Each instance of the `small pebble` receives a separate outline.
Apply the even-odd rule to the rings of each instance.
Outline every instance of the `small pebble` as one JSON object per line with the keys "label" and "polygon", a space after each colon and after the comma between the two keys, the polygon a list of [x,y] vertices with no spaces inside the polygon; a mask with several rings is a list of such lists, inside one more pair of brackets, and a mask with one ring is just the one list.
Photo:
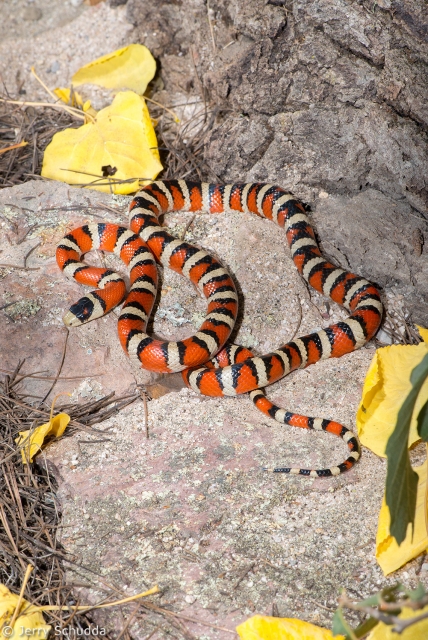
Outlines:
{"label": "small pebble", "polygon": [[31,6],[26,7],[23,13],[23,16],[24,20],[29,21],[37,21],[41,19],[43,14],[42,13],[41,9],[35,6],[29,5]]}
{"label": "small pebble", "polygon": [[390,345],[393,341],[392,337],[385,331],[381,328],[378,332],[376,336],[377,339],[384,344]]}
{"label": "small pebble", "polygon": [[48,73],[55,73],[60,69],[60,65],[58,61],[56,59],[47,70]]}

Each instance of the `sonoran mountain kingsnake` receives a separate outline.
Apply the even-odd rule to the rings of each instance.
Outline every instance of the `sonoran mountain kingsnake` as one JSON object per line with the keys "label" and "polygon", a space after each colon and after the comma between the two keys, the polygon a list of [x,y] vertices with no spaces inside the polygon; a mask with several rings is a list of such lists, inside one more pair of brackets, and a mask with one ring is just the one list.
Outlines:
{"label": "sonoran mountain kingsnake", "polygon": [[[279,408],[267,399],[262,389],[291,372],[327,358],[339,357],[361,347],[375,335],[380,323],[383,309],[378,289],[365,279],[335,266],[323,258],[303,204],[278,186],[258,183],[223,185],[171,180],[153,182],[136,195],[130,205],[130,229],[109,223],[89,224],[68,233],[57,248],[57,262],[66,275],[74,278],[80,283],[99,287],[71,307],[63,321],[70,326],[77,326],[106,314],[126,297],[118,321],[119,338],[125,351],[136,364],[154,372],[170,372],[181,371],[186,384],[195,391],[208,396],[232,396],[248,392],[257,408],[280,423],[329,432],[339,436],[347,443],[350,453],[348,459],[336,466],[318,470],[278,467],[270,471],[313,476],[333,476],[349,469],[360,457],[359,443],[353,432],[335,421],[303,416]],[[293,260],[299,272],[312,287],[352,312],[347,319],[287,343],[267,355],[255,356],[247,349],[226,343],[234,326],[238,309],[238,298],[232,278],[221,264],[204,250],[173,237],[159,222],[159,215],[175,210],[204,211],[214,214],[231,211],[250,213],[272,220],[285,229]],[[207,298],[208,310],[204,323],[194,336],[177,343],[150,338],[145,332],[157,291],[157,261],[190,279]],[[130,269],[131,286],[127,296],[124,280],[112,270],[88,266],[80,262],[81,255],[93,248],[116,253]]]}

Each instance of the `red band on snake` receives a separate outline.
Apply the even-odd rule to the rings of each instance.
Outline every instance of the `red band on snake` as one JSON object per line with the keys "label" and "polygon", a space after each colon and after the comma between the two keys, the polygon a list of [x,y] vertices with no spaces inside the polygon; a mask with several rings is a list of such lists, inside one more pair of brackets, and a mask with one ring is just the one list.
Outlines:
{"label": "red band on snake", "polygon": [[[88,267],[79,261],[82,254],[93,248],[116,252],[131,268],[131,288],[119,318],[119,334],[122,345],[133,361],[150,370],[160,372],[181,371],[186,384],[195,391],[210,396],[236,395],[249,392],[254,403],[265,414],[282,423],[309,429],[324,430],[339,436],[347,443],[350,453],[348,459],[337,466],[318,470],[278,467],[270,471],[315,476],[333,476],[349,469],[360,456],[359,443],[352,431],[334,421],[303,416],[281,409],[269,401],[261,389],[280,379],[292,371],[331,357],[339,357],[362,346],[375,335],[382,317],[382,306],[378,289],[365,279],[342,269],[324,259],[317,244],[313,230],[303,204],[280,187],[259,183],[224,185],[194,183],[181,180],[153,183],[139,192],[130,205],[130,230],[110,224],[93,224],[74,230],[65,237],[57,251],[57,262],[66,274],[85,284],[95,284],[102,290],[94,291],[71,308],[63,321],[74,327],[106,313],[124,298],[124,283],[120,277],[109,270]],[[203,250],[171,236],[158,220],[159,215],[174,210],[201,211],[212,213],[235,211],[254,214],[273,221],[284,228],[294,263],[302,276],[312,287],[347,308],[351,313],[347,319],[321,330],[293,340],[266,355],[255,356],[246,349],[232,345],[223,348],[234,325],[237,312],[237,297],[233,281],[223,266]],[[155,340],[144,333],[156,291],[156,267],[152,255],[161,263],[190,278],[207,297],[208,313],[204,323],[196,335],[178,343]]]}

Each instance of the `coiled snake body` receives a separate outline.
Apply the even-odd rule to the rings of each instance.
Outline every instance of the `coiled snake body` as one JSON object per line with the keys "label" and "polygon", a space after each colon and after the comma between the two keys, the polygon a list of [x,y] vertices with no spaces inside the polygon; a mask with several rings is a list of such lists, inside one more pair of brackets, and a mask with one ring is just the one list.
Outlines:
{"label": "coiled snake body", "polygon": [[[153,182],[139,192],[130,205],[130,229],[109,223],[85,225],[67,234],[57,249],[57,262],[64,273],[81,283],[99,287],[70,308],[63,320],[68,326],[76,326],[102,316],[126,298],[119,317],[118,328],[121,344],[132,360],[144,368],[157,372],[181,371],[186,384],[195,391],[210,396],[232,396],[248,392],[257,408],[280,423],[329,432],[339,436],[346,442],[350,451],[349,457],[337,466],[318,470],[278,467],[270,471],[315,476],[333,476],[349,469],[360,457],[359,443],[352,431],[334,421],[303,416],[281,409],[267,399],[262,389],[291,372],[330,357],[339,357],[362,346],[375,335],[381,321],[382,306],[378,289],[365,279],[335,266],[323,258],[303,204],[278,186],[257,183],[224,185],[179,181]],[[293,260],[299,272],[312,287],[342,305],[351,312],[347,319],[292,341],[264,356],[255,356],[245,348],[234,345],[225,346],[236,320],[238,300],[233,280],[223,266],[205,251],[172,236],[160,224],[158,218],[163,213],[180,209],[194,212],[203,210],[215,214],[230,211],[252,213],[271,220],[284,227]],[[151,338],[145,331],[157,290],[157,261],[189,278],[207,298],[208,310],[204,323],[194,336],[178,342],[170,342]],[[111,270],[88,266],[80,261],[81,255],[92,249],[115,252],[129,266],[131,287],[127,296],[123,279]]]}

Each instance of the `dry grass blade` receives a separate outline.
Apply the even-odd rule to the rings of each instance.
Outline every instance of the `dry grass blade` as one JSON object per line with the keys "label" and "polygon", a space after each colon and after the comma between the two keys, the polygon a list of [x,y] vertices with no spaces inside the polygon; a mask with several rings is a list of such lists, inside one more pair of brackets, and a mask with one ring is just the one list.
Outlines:
{"label": "dry grass blade", "polygon": [[[220,182],[219,178],[205,161],[205,152],[208,139],[214,128],[220,109],[200,103],[199,109],[196,103],[192,116],[185,120],[183,119],[178,123],[166,113],[153,107],[153,115],[159,122],[157,133],[162,163],[166,169],[161,179],[181,179]],[[185,107],[189,105],[180,105]]]}
{"label": "dry grass blade", "polygon": [[[71,126],[79,126],[75,119],[69,114],[63,111],[59,112],[52,108],[42,108],[36,109],[30,106],[25,107],[0,101],[0,138],[9,150],[5,153],[0,153],[0,187],[8,187],[25,182],[36,175],[40,175],[43,153],[55,133]],[[24,147],[23,141],[27,143]]]}
{"label": "dry grass blade", "polygon": [[385,333],[389,335],[393,344],[418,344],[423,341],[418,330],[409,313],[405,311],[401,311],[396,309],[388,309],[382,327]]}

